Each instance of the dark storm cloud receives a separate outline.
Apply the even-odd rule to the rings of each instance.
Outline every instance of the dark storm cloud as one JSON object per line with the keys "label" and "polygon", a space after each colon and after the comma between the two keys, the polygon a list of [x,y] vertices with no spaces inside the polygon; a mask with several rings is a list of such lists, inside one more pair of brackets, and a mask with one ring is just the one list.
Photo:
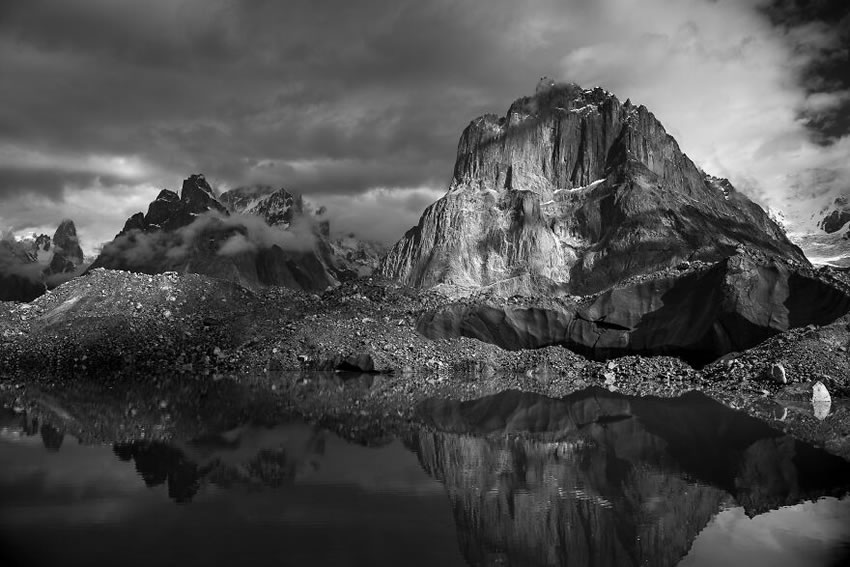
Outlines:
{"label": "dark storm cloud", "polygon": [[[132,3],[103,1],[59,2],[5,2],[0,17],[0,39],[4,46],[3,66],[15,79],[3,87],[4,110],[0,111],[0,126],[19,143],[47,141],[58,149],[138,155],[174,175],[202,170],[220,174],[221,182],[235,184],[252,175],[245,159],[284,161],[323,158],[372,161],[379,158],[394,172],[388,175],[368,166],[356,167],[358,174],[350,187],[337,178],[314,186],[329,191],[354,191],[388,182],[415,185],[448,175],[459,129],[479,110],[505,105],[505,98],[488,96],[490,89],[505,83],[505,71],[513,62],[499,35],[480,31],[507,29],[511,11],[451,3],[387,2],[176,2]],[[423,175],[422,162],[434,163],[440,171]],[[529,69],[523,85],[537,72]],[[374,181],[363,176],[374,169]]]}
{"label": "dark storm cloud", "polygon": [[[256,181],[285,186],[345,211],[330,212],[331,218],[391,240],[402,233],[398,223],[416,221],[408,207],[447,189],[458,137],[468,121],[485,112],[503,112],[514,98],[530,92],[541,75],[608,86],[624,97],[639,93],[672,130],[689,132],[687,153],[724,164],[716,173],[758,178],[741,147],[799,144],[801,134],[772,129],[758,145],[740,135],[742,121],[754,138],[766,129],[748,118],[762,111],[768,124],[791,124],[774,118],[783,105],[801,105],[811,125],[833,137],[841,133],[835,110],[841,90],[812,88],[803,105],[793,92],[765,110],[757,107],[768,93],[797,86],[784,84],[782,41],[814,49],[811,38],[793,42],[790,35],[819,31],[778,5],[771,15],[776,32],[754,15],[766,1],[647,0],[639,4],[629,0],[454,1],[190,0],[4,0],[0,10],[0,222],[18,225],[13,195],[30,194],[26,217],[34,220],[57,216],[96,219],[104,226],[79,223],[89,242],[112,237],[130,210],[125,198],[135,186],[143,204],[163,186],[175,189],[186,175],[202,171],[220,189]],[[706,136],[691,128],[693,87],[723,94],[728,80],[758,82],[746,92],[733,85],[737,97],[727,116],[701,118]],[[69,211],[34,214],[40,196]],[[805,55],[810,63],[835,55],[827,48]],[[372,226],[399,210],[391,231]],[[729,147],[716,152],[719,139]]]}
{"label": "dark storm cloud", "polygon": [[817,139],[822,143],[827,144],[850,132],[850,4],[845,0],[809,0],[805,2],[794,0],[775,0],[763,9],[774,24],[784,29],[789,34],[805,34],[821,38],[820,42],[805,42],[797,51],[816,51],[801,72],[800,84],[812,95],[812,103],[803,108],[801,114],[808,124],[818,135]]}

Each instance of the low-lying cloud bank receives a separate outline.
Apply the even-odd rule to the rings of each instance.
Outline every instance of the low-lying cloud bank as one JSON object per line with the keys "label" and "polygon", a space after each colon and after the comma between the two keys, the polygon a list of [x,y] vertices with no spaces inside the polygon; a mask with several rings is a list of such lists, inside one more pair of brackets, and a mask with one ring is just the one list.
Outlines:
{"label": "low-lying cloud bank", "polygon": [[230,257],[252,253],[275,246],[289,252],[308,252],[316,246],[315,224],[310,218],[297,218],[287,230],[270,226],[258,216],[234,214],[227,216],[212,212],[199,215],[191,224],[170,232],[162,231],[146,232],[133,228],[102,247],[101,258],[108,263],[142,267],[163,263],[177,265],[191,255],[195,249],[210,247],[210,252],[217,255]]}

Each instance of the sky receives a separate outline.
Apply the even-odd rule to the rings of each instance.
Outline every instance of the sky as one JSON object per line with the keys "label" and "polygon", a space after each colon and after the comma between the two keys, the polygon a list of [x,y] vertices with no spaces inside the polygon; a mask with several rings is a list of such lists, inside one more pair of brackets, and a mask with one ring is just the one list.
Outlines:
{"label": "sky", "polygon": [[52,232],[63,217],[74,220],[87,253],[114,236],[131,214],[144,210],[162,187],[177,190],[186,176],[203,172],[217,191],[251,183],[269,183],[302,193],[309,202],[326,206],[334,231],[392,243],[417,221],[423,209],[447,191],[460,132],[475,117],[488,112],[503,114],[514,99],[532,93],[540,76],[605,88],[623,99],[648,106],[694,161],[710,173],[725,177],[763,206],[784,211],[795,228],[836,195],[850,193],[850,4],[844,0],[486,0],[289,0],[282,2],[267,0],[3,0],[0,4],[0,231]]}

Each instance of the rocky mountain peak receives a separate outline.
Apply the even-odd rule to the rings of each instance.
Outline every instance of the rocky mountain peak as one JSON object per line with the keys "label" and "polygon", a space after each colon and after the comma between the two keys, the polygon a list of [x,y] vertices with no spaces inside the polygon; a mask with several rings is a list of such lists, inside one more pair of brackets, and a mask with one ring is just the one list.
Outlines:
{"label": "rocky mountain peak", "polygon": [[181,200],[186,206],[189,213],[195,215],[210,211],[214,211],[227,215],[226,207],[219,202],[210,186],[202,174],[193,174],[183,182],[181,193]]}
{"label": "rocky mountain peak", "polygon": [[548,280],[575,293],[599,291],[625,278],[648,273],[689,260],[717,261],[734,253],[740,246],[749,246],[796,262],[807,263],[806,259],[762,209],[734,189],[728,180],[707,176],[681,150],[654,115],[645,106],[619,102],[616,96],[600,88],[585,89],[575,84],[558,84],[544,78],[533,95],[515,99],[504,116],[489,114],[474,119],[461,134],[449,193],[425,211],[419,223],[389,252],[381,268],[383,274],[409,284],[428,287],[442,283],[473,287],[497,285],[506,290],[514,289],[507,281]]}
{"label": "rocky mountain peak", "polygon": [[57,272],[54,268],[62,267],[61,272],[71,271],[83,263],[83,252],[79,242],[75,225],[73,221],[69,219],[64,219],[60,224],[54,234],[52,240],[54,248],[54,254],[51,264],[51,271]]}
{"label": "rocky mountain peak", "polygon": [[688,175],[688,179],[678,180],[679,189],[690,194],[698,193],[706,183],[654,116],[643,106],[621,103],[616,96],[601,88],[585,89],[576,84],[556,83],[543,88],[538,87],[534,95],[519,98],[512,103],[504,116],[486,115],[474,120],[461,135],[453,180],[454,185],[484,182],[496,189],[530,190],[549,198],[555,190],[585,186],[606,176],[611,169],[632,160],[639,162],[664,179],[675,173]]}

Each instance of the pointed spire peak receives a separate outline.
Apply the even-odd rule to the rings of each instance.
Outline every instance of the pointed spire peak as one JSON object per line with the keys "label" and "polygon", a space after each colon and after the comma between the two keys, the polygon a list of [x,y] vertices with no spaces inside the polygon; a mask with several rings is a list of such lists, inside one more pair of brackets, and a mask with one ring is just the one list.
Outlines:
{"label": "pointed spire peak", "polygon": [[203,213],[212,210],[227,214],[226,208],[217,200],[211,187],[207,182],[203,174],[193,174],[183,182],[180,199],[185,203],[190,213],[197,214]]}

